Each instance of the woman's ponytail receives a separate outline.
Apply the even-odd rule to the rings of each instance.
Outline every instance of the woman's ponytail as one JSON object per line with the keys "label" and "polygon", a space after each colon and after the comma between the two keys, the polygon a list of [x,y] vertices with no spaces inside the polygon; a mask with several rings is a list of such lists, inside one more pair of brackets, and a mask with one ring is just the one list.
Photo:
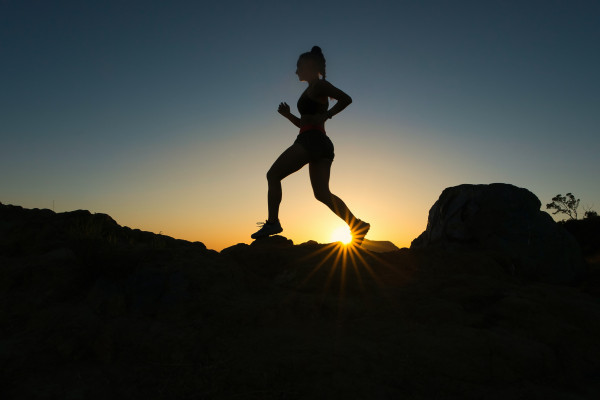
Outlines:
{"label": "woman's ponytail", "polygon": [[320,47],[315,45],[316,46],[313,46],[311,50],[311,54],[314,54],[318,62],[319,60],[319,71],[322,75],[324,80],[326,76],[326,61],[324,56]]}

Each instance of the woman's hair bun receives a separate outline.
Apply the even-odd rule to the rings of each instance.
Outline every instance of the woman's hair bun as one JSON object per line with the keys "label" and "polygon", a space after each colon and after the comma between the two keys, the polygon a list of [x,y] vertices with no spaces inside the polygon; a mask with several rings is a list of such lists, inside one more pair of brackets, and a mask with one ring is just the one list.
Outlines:
{"label": "woman's hair bun", "polygon": [[318,65],[319,72],[325,80],[326,70],[326,61],[321,49],[319,46],[313,46],[310,52],[306,52],[301,54],[298,61],[301,59],[308,58],[316,61]]}

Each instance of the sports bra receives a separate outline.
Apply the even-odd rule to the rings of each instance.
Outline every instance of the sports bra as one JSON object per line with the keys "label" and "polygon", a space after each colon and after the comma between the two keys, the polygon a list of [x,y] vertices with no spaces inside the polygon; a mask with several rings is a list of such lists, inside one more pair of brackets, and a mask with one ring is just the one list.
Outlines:
{"label": "sports bra", "polygon": [[312,114],[325,113],[328,109],[328,103],[323,104],[312,99],[306,95],[304,92],[300,97],[297,104],[298,109],[301,115],[306,114]]}

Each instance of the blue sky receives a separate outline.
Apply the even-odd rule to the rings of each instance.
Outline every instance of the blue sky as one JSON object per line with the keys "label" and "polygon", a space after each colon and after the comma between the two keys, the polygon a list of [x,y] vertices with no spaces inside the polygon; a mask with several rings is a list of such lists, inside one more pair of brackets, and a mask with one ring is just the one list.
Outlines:
{"label": "blue sky", "polygon": [[[353,97],[353,104],[326,124],[337,150],[330,186],[358,214],[373,223],[372,237],[406,245],[425,228],[427,212],[444,188],[462,183],[508,182],[532,190],[545,205],[557,193],[573,192],[587,206],[600,210],[599,166],[600,72],[600,1],[469,1],[271,2],[43,1],[4,1],[0,1],[0,169],[0,202],[14,204],[67,211],[80,208],[111,214],[119,223],[200,242],[217,249],[239,242],[249,242],[255,222],[266,219],[266,171],[279,153],[292,143],[298,131],[276,112],[278,103],[286,100],[296,114],[295,102],[305,86],[294,74],[297,55],[319,44],[327,59],[327,78]],[[312,238],[326,242],[327,232],[340,222],[323,205],[313,200],[306,170],[284,180],[283,232],[298,242]]]}

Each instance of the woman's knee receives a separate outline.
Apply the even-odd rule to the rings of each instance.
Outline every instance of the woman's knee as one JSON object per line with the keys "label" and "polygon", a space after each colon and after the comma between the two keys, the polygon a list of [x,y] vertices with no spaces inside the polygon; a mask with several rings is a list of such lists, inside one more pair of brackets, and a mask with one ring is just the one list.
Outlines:
{"label": "woman's knee", "polygon": [[269,182],[276,182],[281,181],[281,175],[275,170],[271,168],[268,172],[267,171],[266,177]]}
{"label": "woman's knee", "polygon": [[326,204],[330,203],[331,202],[332,194],[328,189],[313,189],[313,191],[314,195],[317,200]]}

